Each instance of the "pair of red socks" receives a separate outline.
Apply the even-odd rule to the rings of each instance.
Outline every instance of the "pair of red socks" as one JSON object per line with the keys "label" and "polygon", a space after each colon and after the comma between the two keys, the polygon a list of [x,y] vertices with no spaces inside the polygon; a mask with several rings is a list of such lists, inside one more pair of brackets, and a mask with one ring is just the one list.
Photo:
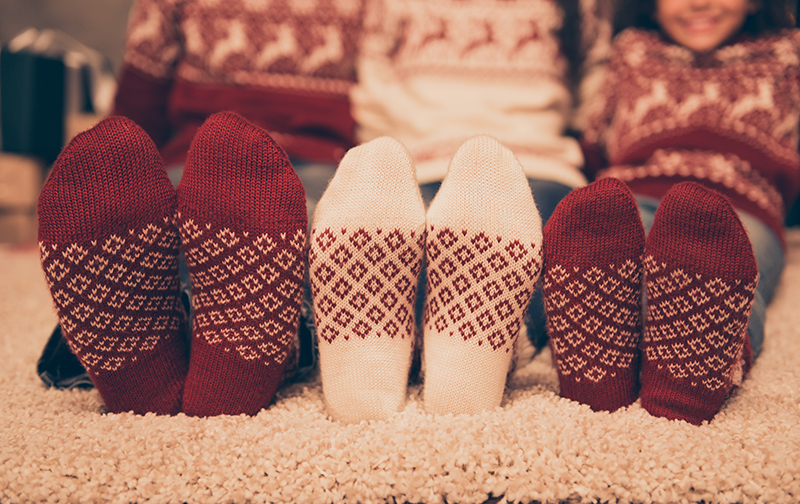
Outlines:
{"label": "pair of red socks", "polygon": [[[267,133],[234,114],[225,112],[212,115],[200,128],[191,147],[181,183],[176,192],[168,178],[154,144],[142,129],[126,118],[110,117],[73,139],[58,158],[39,198],[39,239],[42,264],[65,338],[93,381],[109,411],[204,416],[223,414],[254,414],[270,403],[292,353],[302,299],[307,220],[304,190],[285,153]],[[193,314],[191,344],[184,337],[186,320],[179,293],[179,252],[182,248],[191,276]]]}
{"label": "pair of red socks", "polygon": [[[552,350],[563,396],[588,405],[593,409],[611,411],[632,404],[641,393],[641,405],[653,415],[699,424],[712,419],[733,387],[750,366],[751,356],[747,327],[757,279],[757,268],[747,234],[730,203],[721,195],[692,181],[676,184],[662,199],[647,239],[640,219],[636,202],[626,185],[618,179],[603,179],[574,191],[560,203],[544,230],[545,263],[543,289]],[[645,319],[642,323],[642,284],[646,292]]]}

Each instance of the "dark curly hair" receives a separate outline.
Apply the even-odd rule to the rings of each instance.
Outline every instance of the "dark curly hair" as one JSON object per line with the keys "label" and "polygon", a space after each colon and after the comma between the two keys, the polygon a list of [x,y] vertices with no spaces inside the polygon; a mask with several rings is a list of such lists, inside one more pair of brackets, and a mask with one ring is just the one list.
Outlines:
{"label": "dark curly hair", "polygon": [[[793,8],[796,4],[795,0],[757,0],[761,7],[754,13],[748,16],[742,28],[744,33],[754,36],[767,32],[776,31],[786,28],[795,27],[795,13]],[[615,32],[619,32],[627,28],[632,27],[653,30],[660,30],[654,18],[655,16],[657,0],[619,0],[615,18]]]}

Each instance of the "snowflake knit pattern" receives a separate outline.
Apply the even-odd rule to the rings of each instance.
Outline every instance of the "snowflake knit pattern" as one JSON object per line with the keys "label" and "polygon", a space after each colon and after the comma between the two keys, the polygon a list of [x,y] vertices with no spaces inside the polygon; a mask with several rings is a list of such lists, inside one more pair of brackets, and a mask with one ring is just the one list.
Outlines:
{"label": "snowflake knit pattern", "polygon": [[178,295],[178,233],[174,223],[176,196],[154,144],[137,125],[125,118],[111,117],[73,139],[58,158],[40,196],[38,208],[39,220],[39,242],[42,264],[63,333],[71,349],[86,369],[109,411],[122,412],[174,414],[179,412],[188,363],[182,329],[185,316]]}
{"label": "snowflake knit pattern", "polygon": [[609,67],[608,80],[590,115],[589,125],[583,137],[590,169],[601,169],[599,176],[615,176],[626,181],[634,193],[661,198],[674,183],[691,178],[726,195],[735,206],[756,216],[782,237],[786,203],[792,202],[800,189],[800,155],[797,150],[800,105],[800,32],[792,30],[753,39],[745,37],[705,55],[698,55],[664,40],[657,33],[630,29],[617,37]]}
{"label": "snowflake knit pattern", "polygon": [[254,414],[269,404],[281,380],[298,327],[303,289],[307,221],[304,191],[285,154],[265,132],[235,114],[224,112],[209,117],[195,138],[183,178],[178,188],[179,227],[192,284],[193,326],[191,357],[183,403],[184,410],[188,415]]}

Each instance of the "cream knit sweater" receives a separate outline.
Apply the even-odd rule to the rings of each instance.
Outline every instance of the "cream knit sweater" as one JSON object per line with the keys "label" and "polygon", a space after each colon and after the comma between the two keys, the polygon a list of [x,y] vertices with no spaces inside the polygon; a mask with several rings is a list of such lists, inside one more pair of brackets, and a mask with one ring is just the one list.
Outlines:
{"label": "cream knit sweater", "polygon": [[[369,0],[367,9],[364,40],[357,64],[357,84],[351,91],[352,111],[358,125],[358,140],[365,141],[384,135],[392,136],[406,145],[415,161],[418,181],[424,183],[444,179],[452,155],[465,140],[478,134],[489,134],[511,149],[520,161],[527,177],[555,180],[574,187],[586,183],[581,171],[583,159],[577,140],[564,134],[568,127],[582,128],[581,104],[575,104],[567,80],[568,65],[559,48],[558,30],[563,20],[563,14],[557,2],[545,0],[446,0],[434,2],[423,0]],[[582,103],[597,91],[610,46],[611,28],[607,0],[581,0],[584,58],[578,95]]]}

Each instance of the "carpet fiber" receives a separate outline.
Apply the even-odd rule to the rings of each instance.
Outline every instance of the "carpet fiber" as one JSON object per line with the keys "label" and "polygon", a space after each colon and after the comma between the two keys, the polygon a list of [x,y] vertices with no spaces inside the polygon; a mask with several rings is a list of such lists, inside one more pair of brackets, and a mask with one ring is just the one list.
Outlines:
{"label": "carpet fiber", "polygon": [[411,387],[406,408],[388,421],[346,425],[332,422],[326,415],[318,376],[281,390],[274,405],[253,417],[188,418],[106,414],[96,390],[60,391],[45,388],[35,373],[36,361],[56,320],[34,249],[0,248],[0,502],[362,502],[573,502],[739,502],[800,503],[800,231],[790,231],[788,265],[778,295],[769,309],[765,347],[749,376],[711,423],[699,427],[652,417],[637,403],[614,413],[597,413],[558,396],[556,375],[547,350],[520,366],[510,380],[501,408],[475,416],[432,416],[423,411],[420,387]]}

